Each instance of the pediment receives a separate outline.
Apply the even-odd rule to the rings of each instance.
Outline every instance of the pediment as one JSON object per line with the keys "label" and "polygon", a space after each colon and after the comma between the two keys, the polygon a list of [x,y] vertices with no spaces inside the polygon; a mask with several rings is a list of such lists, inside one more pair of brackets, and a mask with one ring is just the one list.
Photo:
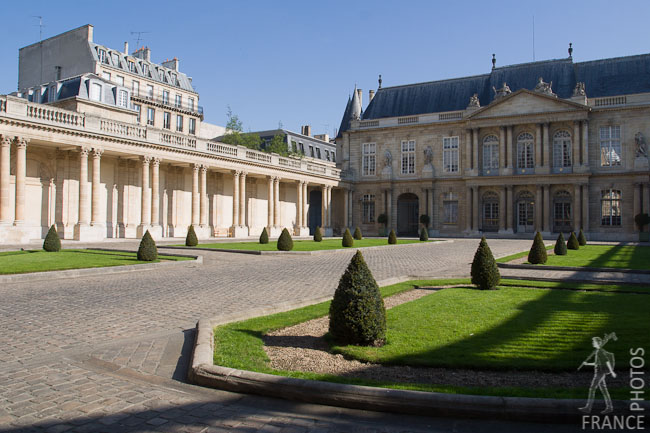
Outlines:
{"label": "pediment", "polygon": [[515,116],[537,114],[564,112],[572,112],[588,110],[588,107],[582,105],[574,102],[556,98],[552,96],[537,93],[522,89],[478,110],[468,117],[474,119]]}

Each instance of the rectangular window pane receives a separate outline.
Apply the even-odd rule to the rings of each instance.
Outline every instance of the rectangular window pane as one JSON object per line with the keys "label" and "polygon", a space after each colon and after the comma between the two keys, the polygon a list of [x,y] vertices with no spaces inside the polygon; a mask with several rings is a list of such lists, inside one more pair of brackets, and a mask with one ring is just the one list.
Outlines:
{"label": "rectangular window pane", "polygon": [[375,165],[376,163],[376,147],[375,143],[364,143],[362,146],[363,157],[362,162],[362,174],[366,176],[370,176],[375,175],[376,169]]}
{"label": "rectangular window pane", "polygon": [[183,131],[183,116],[179,115],[177,115],[177,121],[176,130],[180,132]]}
{"label": "rectangular window pane", "polygon": [[154,125],[155,111],[153,108],[148,108],[147,111],[147,124],[152,126]]}
{"label": "rectangular window pane", "polygon": [[458,201],[446,201],[443,203],[444,217],[443,223],[448,224],[457,224],[458,206]]}

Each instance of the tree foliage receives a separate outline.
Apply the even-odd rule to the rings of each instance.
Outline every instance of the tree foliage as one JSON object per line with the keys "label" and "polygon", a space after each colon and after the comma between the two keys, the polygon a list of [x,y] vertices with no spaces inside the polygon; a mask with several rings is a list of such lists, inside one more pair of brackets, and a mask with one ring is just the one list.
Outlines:
{"label": "tree foliage", "polygon": [[158,256],[157,247],[153,239],[148,230],[147,230],[142,238],[137,254],[138,260],[145,261],[153,261],[157,260]]}
{"label": "tree foliage", "polygon": [[52,225],[49,230],[45,238],[43,245],[43,249],[48,252],[57,252],[61,250],[61,243],[55,225]]}
{"label": "tree foliage", "polygon": [[187,233],[186,238],[185,245],[188,246],[194,246],[198,245],[198,239],[193,225],[190,225]]}
{"label": "tree foliage", "polygon": [[430,219],[429,215],[425,214],[424,214],[420,216],[420,223],[424,225],[426,227],[428,227],[430,223]]}
{"label": "tree foliage", "polygon": [[352,247],[354,244],[354,240],[348,228],[346,228],[344,234],[342,238],[342,246],[348,248],[348,247]]}
{"label": "tree foliage", "polygon": [[392,229],[388,237],[388,244],[396,244],[397,242],[397,237],[395,231]]}
{"label": "tree foliage", "polygon": [[581,228],[577,237],[578,242],[580,246],[583,246],[587,244],[587,240],[584,234],[582,229]]}
{"label": "tree foliage", "polygon": [[575,234],[575,232],[571,232],[570,238],[567,242],[567,248],[573,250],[578,250],[580,246],[579,242]]}
{"label": "tree foliage", "polygon": [[537,232],[534,238],[533,243],[529,252],[528,257],[528,262],[532,264],[542,264],[546,263],[547,259],[547,253],[541,233]]}
{"label": "tree foliage", "polygon": [[227,114],[228,120],[226,124],[226,134],[221,139],[222,142],[227,144],[244,146],[251,149],[260,150],[262,141],[258,134],[250,133],[243,133],[243,124],[237,115],[233,113],[230,107],[228,107]]}
{"label": "tree foliage", "polygon": [[277,241],[277,249],[281,251],[291,251],[293,248],[293,241],[291,236],[289,232],[285,227]]}
{"label": "tree foliage", "polygon": [[471,274],[472,284],[483,290],[489,290],[496,289],[500,281],[500,274],[495,260],[484,236],[482,237],[472,263],[471,266]]}
{"label": "tree foliage", "polygon": [[267,229],[268,228],[264,227],[259,239],[259,243],[262,244],[268,244],[269,242],[269,238],[268,234]]}
{"label": "tree foliage", "polygon": [[363,239],[362,233],[359,227],[356,227],[353,236],[355,240],[359,240]]}
{"label": "tree foliage", "polygon": [[316,242],[321,242],[323,238],[322,235],[322,231],[320,227],[321,226],[317,226],[313,236],[313,240]]}
{"label": "tree foliage", "polygon": [[557,255],[566,255],[567,253],[567,248],[565,239],[562,233],[560,233],[557,239],[556,243],[554,247],[554,254]]}
{"label": "tree foliage", "polygon": [[422,227],[420,231],[420,241],[427,241],[429,240],[428,231],[426,227]]}

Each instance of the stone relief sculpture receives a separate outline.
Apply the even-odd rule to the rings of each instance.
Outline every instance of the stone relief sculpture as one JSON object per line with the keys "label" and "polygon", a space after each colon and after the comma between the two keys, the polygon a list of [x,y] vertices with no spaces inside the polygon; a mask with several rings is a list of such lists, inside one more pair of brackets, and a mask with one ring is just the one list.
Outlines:
{"label": "stone relief sculpture", "polygon": [[552,91],[552,81],[549,83],[544,82],[542,77],[538,77],[538,82],[534,89],[535,92],[546,94],[552,96],[556,96]]}
{"label": "stone relief sculpture", "polygon": [[648,157],[646,141],[642,133],[638,132],[635,136],[636,150],[636,156],[637,158],[642,157]]}
{"label": "stone relief sculpture", "polygon": [[432,164],[433,158],[433,151],[431,147],[432,146],[427,146],[424,150],[424,161],[425,165],[429,165]]}
{"label": "stone relief sculpture", "polygon": [[576,97],[577,96],[586,96],[585,87],[585,83],[583,82],[577,82],[575,88],[574,88],[572,96]]}
{"label": "stone relief sculpture", "polygon": [[390,151],[388,150],[386,150],[384,156],[384,166],[390,168],[392,165],[392,155]]}
{"label": "stone relief sculpture", "polygon": [[511,93],[512,93],[511,90],[505,81],[500,89],[496,89],[493,85],[493,90],[495,93],[495,100],[503,97]]}
{"label": "stone relief sculpture", "polygon": [[468,108],[472,107],[473,108],[480,108],[480,103],[477,92],[471,96],[469,101]]}

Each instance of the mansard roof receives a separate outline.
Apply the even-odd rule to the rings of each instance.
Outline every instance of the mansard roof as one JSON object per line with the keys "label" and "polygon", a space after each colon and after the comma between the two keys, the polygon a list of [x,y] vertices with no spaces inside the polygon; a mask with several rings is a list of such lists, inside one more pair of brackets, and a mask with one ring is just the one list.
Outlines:
{"label": "mansard roof", "polygon": [[[552,90],[560,98],[570,98],[577,82],[584,82],[587,96],[591,98],[650,92],[650,54],[574,63],[571,58],[535,62],[495,68],[488,74],[444,80],[381,88],[377,92],[363,114],[363,119],[372,119],[461,110],[466,108],[471,96],[476,93],[482,106],[490,104],[494,99],[494,88],[499,89],[506,83],[513,92],[522,89],[534,90],[540,76],[547,82],[552,82]],[[340,130],[345,132],[349,127],[348,104]]]}

